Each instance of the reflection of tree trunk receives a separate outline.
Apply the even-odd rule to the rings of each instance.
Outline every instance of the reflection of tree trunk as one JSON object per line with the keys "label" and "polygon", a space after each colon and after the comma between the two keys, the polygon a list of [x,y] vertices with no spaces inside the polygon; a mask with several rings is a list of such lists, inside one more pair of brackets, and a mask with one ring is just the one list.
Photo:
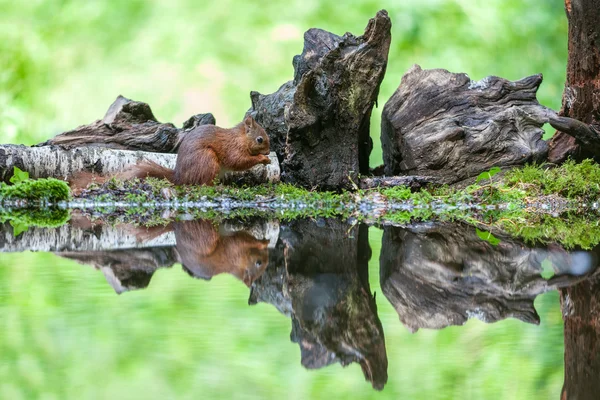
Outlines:
{"label": "reflection of tree trunk", "polygon": [[[600,0],[565,0],[565,7],[569,25],[567,77],[563,97],[561,115],[577,119],[594,127],[596,131],[600,132]],[[583,146],[572,137],[562,132],[557,132],[550,144],[549,160],[553,162],[561,161],[570,156],[580,159],[587,158],[598,154],[597,147]]]}
{"label": "reflection of tree trunk", "polygon": [[596,277],[572,287],[561,290],[561,303],[564,322],[565,364],[565,376],[561,399],[566,400],[583,400],[600,398],[600,278]]}

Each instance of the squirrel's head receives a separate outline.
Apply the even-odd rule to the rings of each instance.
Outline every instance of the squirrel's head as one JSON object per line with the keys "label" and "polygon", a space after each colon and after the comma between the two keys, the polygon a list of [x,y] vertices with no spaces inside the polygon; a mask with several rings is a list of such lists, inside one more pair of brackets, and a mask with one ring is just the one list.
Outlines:
{"label": "squirrel's head", "polygon": [[249,139],[248,143],[249,151],[251,155],[256,155],[261,154],[268,155],[270,151],[270,147],[269,138],[265,131],[254,119],[254,118],[249,115],[244,118],[243,124],[246,134]]}

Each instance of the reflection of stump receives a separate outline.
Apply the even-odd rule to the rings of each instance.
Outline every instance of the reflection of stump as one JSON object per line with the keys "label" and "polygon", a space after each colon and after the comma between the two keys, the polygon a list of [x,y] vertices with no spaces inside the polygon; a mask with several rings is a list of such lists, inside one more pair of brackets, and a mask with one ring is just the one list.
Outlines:
{"label": "reflection of stump", "polygon": [[443,69],[423,70],[418,66],[414,66],[403,76],[401,84],[383,109],[381,138],[386,175],[426,175],[438,177],[446,183],[452,183],[474,176],[495,166],[501,167],[517,165],[544,160],[547,152],[547,145],[542,139],[543,131],[541,127],[548,119],[544,108],[537,103],[536,92],[542,80],[541,75],[536,75],[513,82],[497,77],[488,77],[477,82],[471,81],[467,75],[451,73]]}
{"label": "reflection of stump", "polygon": [[317,29],[309,29],[304,36],[304,48],[302,54],[294,57],[295,79],[283,85],[277,92],[265,96],[255,92],[251,92],[252,106],[251,112],[268,133],[274,150],[282,163],[282,180],[309,188],[314,187],[337,190],[350,187],[349,176],[356,182],[359,173],[365,174],[369,173],[369,156],[372,146],[369,130],[371,112],[379,91],[379,87],[385,73],[390,42],[391,22],[385,11],[381,11],[368,23],[363,36],[356,37],[348,33],[342,37]]}
{"label": "reflection of stump", "polygon": [[565,354],[564,365],[565,373],[561,399],[593,400],[598,399],[600,392],[600,335],[600,279],[596,277],[569,288],[561,290],[561,304],[564,323],[564,334]]}
{"label": "reflection of stump", "polygon": [[[398,312],[401,322],[413,332],[421,328],[440,329],[450,325],[462,325],[472,316],[489,323],[512,317],[530,323],[539,323],[539,317],[532,304],[536,296],[546,291],[578,282],[585,278],[568,275],[574,273],[587,273],[597,267],[598,259],[593,253],[579,252],[575,258],[563,251],[538,248],[528,248],[520,242],[504,238],[495,246],[479,238],[474,227],[456,224],[423,224],[410,229],[385,227],[380,260],[381,272],[381,286],[385,296]],[[552,262],[557,275],[549,280],[541,278],[542,261]],[[587,264],[586,270],[580,270],[582,264]]]}
{"label": "reflection of stump", "polygon": [[302,365],[310,369],[321,368],[336,362],[346,365],[352,362],[359,363],[367,380],[377,389],[382,389],[387,381],[387,359],[382,326],[377,316],[375,301],[368,284],[367,264],[370,256],[366,226],[354,227],[349,230],[347,225],[335,220],[313,221],[304,220],[293,222],[282,228],[278,248],[283,260],[278,264],[271,262],[266,272],[254,283],[249,302],[253,304],[259,301],[268,302],[292,318],[292,340],[300,345]]}

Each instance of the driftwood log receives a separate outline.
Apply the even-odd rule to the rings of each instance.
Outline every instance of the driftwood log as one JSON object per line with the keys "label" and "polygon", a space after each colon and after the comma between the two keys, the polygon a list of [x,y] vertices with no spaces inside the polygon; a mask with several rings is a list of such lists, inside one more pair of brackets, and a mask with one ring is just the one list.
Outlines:
{"label": "driftwood log", "polygon": [[504,167],[545,160],[548,145],[542,139],[543,131],[541,127],[547,120],[544,107],[537,102],[536,93],[542,79],[541,75],[534,75],[515,82],[492,76],[474,82],[465,74],[456,74],[443,69],[423,70],[416,64],[403,77],[400,86],[384,106],[381,127],[381,138],[386,175],[429,175],[440,179],[445,183],[453,183],[474,176],[495,166]]}
{"label": "driftwood log", "polygon": [[[474,227],[455,224],[429,224],[423,223],[409,228],[385,227],[380,258],[381,286],[384,294],[397,311],[401,321],[412,333],[421,328],[440,329],[450,325],[462,325],[471,317],[490,323],[510,317],[538,325],[539,317],[533,305],[535,297],[544,292],[572,285],[582,281],[596,270],[599,259],[597,253],[580,251],[569,253],[557,246],[553,248],[529,248],[519,241],[499,236],[500,242],[496,246],[483,240],[477,235]],[[552,266],[555,275],[547,280],[541,277],[542,263],[545,259]]]}
{"label": "driftwood log", "polygon": [[196,126],[208,124],[215,125],[215,120],[212,114],[199,114],[192,117],[185,122],[182,128],[178,130],[172,123],[161,123],[156,120],[149,105],[145,103],[131,100],[119,95],[108,110],[103,118],[91,124],[78,127],[74,130],[60,134],[45,142],[38,144],[37,146],[59,145],[66,149],[88,146],[97,146],[106,148],[126,150],[137,150],[149,152],[168,153],[176,153],[183,136]]}
{"label": "driftwood log", "polygon": [[356,182],[358,174],[369,174],[369,155],[372,149],[372,142],[369,132],[371,111],[377,99],[380,84],[385,74],[391,37],[391,23],[386,11],[380,11],[369,22],[362,36],[356,37],[348,33],[341,37],[319,29],[309,29],[304,36],[304,48],[302,54],[295,56],[293,62],[295,72],[293,81],[287,82],[275,93],[267,95],[251,92],[252,108],[249,112],[268,132],[274,150],[281,161],[282,181],[294,183],[307,188],[331,189],[352,188],[349,178]]}
{"label": "driftwood log", "polygon": [[[31,178],[41,178],[50,177],[65,179],[76,172],[83,171],[93,172],[102,175],[111,174],[122,171],[128,167],[140,161],[149,160],[171,169],[175,167],[176,154],[155,153],[151,152],[109,149],[95,146],[66,149],[61,146],[28,147],[21,145],[0,145],[0,180],[7,182],[13,174],[13,166],[29,172]],[[276,156],[274,152],[270,153],[271,165],[258,165],[246,171],[227,173],[223,179],[223,183],[244,183],[253,184],[279,181],[279,164]]]}
{"label": "driftwood log", "polygon": [[368,228],[364,225],[349,227],[344,223],[336,220],[298,220],[282,227],[275,257],[270,255],[271,262],[263,275],[253,283],[249,303],[267,302],[292,319],[291,339],[300,346],[302,365],[309,369],[321,368],[336,362],[346,365],[352,362],[360,364],[365,377],[376,389],[381,390],[387,381],[387,358],[382,325],[377,315],[375,300],[368,283],[368,263],[371,253],[368,241]]}

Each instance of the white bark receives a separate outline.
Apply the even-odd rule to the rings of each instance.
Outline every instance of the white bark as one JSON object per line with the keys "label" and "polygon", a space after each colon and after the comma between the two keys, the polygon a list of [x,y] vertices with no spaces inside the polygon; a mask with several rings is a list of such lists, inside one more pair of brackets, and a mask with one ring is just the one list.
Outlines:
{"label": "white bark", "polygon": [[[65,150],[58,146],[29,147],[21,145],[0,145],[0,180],[7,181],[13,172],[13,167],[16,166],[25,171],[29,172],[31,178],[38,178],[51,177],[63,179],[79,171],[94,171],[100,174],[110,174],[118,172],[140,161],[149,160],[171,169],[175,168],[176,154],[172,154],[110,149],[98,147],[81,147],[69,150]],[[228,173],[224,182],[236,181],[242,179],[251,183],[279,182],[280,172],[279,163],[273,151],[269,156],[272,163],[266,166],[258,165],[247,171]]]}

